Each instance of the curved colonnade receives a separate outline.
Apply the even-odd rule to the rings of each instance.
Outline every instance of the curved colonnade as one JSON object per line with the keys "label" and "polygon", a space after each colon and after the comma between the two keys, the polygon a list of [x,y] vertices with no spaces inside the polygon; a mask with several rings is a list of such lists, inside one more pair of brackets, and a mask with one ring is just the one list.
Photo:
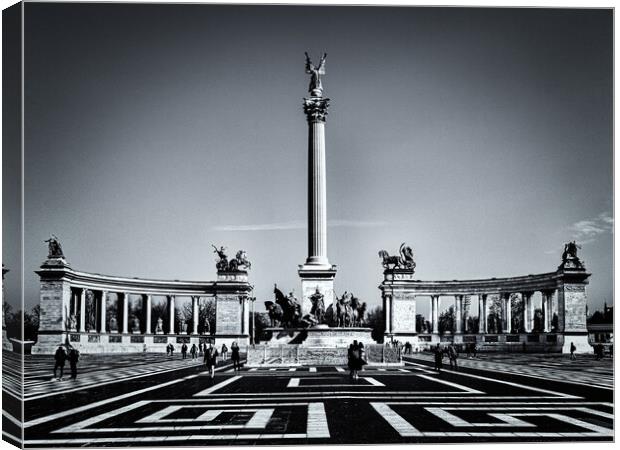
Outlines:
{"label": "curved colonnade", "polygon": [[[216,338],[219,344],[226,342],[229,346],[235,340],[241,345],[249,343],[249,316],[253,303],[250,295],[252,288],[248,282],[247,271],[218,272],[217,281],[158,280],[112,276],[76,271],[62,257],[46,260],[37,272],[41,281],[40,298],[41,312],[37,344],[33,348],[33,353],[53,353],[58,346],[67,342],[85,352],[122,352],[163,351],[170,342],[177,348],[184,343],[188,344],[206,342]],[[211,329],[205,320],[200,321],[200,306],[206,300],[215,300],[216,314],[215,330]],[[186,321],[177,315],[180,299],[191,299],[191,317]],[[165,317],[152,317],[154,298],[166,298]],[[109,302],[114,302],[114,308],[108,308]]]}

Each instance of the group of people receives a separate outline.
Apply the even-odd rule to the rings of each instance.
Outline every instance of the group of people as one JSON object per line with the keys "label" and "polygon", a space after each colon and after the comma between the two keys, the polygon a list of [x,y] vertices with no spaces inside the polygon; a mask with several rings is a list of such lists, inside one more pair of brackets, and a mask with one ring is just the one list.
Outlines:
{"label": "group of people", "polygon": [[[211,344],[205,344],[204,349],[204,356],[203,361],[209,373],[210,379],[214,378],[215,367],[217,364],[217,359],[220,354],[217,349]],[[231,360],[233,363],[233,369],[235,372],[240,370],[241,367],[240,362],[240,348],[236,341],[234,341],[231,346]],[[228,348],[224,343],[221,348],[222,361],[228,360]]]}
{"label": "group of people", "polygon": [[[54,370],[54,380],[62,381],[64,370],[65,362],[69,361],[71,373],[71,380],[77,380],[77,365],[80,356],[79,351],[70,345],[66,345],[67,349],[66,350],[64,345],[60,345],[56,351],[54,357],[55,361]],[[57,376],[58,371],[61,373]]]}
{"label": "group of people", "polygon": [[[600,360],[604,358],[605,351],[605,347],[602,343],[598,343],[594,345],[593,346],[594,353],[596,360]],[[611,344],[608,350],[610,359],[612,356],[613,358],[613,344]]]}
{"label": "group of people", "polygon": [[457,348],[454,344],[450,343],[448,346],[443,348],[438,344],[433,348],[434,358],[434,370],[440,372],[443,367],[443,360],[446,355],[448,357],[451,370],[458,370],[458,361],[459,353]]}
{"label": "group of people", "polygon": [[348,367],[350,371],[350,378],[356,381],[359,377],[358,372],[363,369],[363,366],[367,364],[364,346],[362,342],[358,343],[355,339],[348,349]]}

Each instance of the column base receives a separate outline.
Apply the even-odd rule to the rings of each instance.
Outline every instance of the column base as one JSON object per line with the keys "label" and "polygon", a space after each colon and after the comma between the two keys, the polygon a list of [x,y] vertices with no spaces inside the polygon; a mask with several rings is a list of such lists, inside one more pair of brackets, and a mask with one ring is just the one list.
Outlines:
{"label": "column base", "polygon": [[575,345],[576,349],[575,353],[592,353],[593,348],[588,341],[588,337],[587,332],[583,333],[567,333],[565,332],[563,336],[564,341],[562,348],[562,353],[570,353],[571,342]]}

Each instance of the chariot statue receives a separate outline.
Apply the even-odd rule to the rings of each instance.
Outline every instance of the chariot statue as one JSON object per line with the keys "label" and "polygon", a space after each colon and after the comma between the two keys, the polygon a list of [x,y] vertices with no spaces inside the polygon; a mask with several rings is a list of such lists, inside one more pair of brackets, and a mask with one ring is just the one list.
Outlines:
{"label": "chariot statue", "polygon": [[562,256],[562,263],[561,267],[568,268],[582,268],[584,267],[583,263],[580,259],[577,254],[578,249],[581,249],[581,246],[577,245],[575,241],[572,241],[565,244],[564,249]]}
{"label": "chariot statue", "polygon": [[398,269],[396,268],[414,270],[416,266],[413,256],[413,252],[412,248],[404,243],[402,243],[400,247],[398,256],[394,255],[390,255],[386,250],[379,251],[379,257],[381,257],[384,268],[389,269]]}
{"label": "chariot statue", "polygon": [[64,256],[61,245],[57,237],[53,234],[51,234],[49,239],[45,240],[44,242],[48,243],[48,259],[59,258],[64,258]]}
{"label": "chariot statue", "polygon": [[245,250],[240,250],[236,253],[235,258],[229,261],[228,257],[226,253],[226,248],[222,246],[218,249],[213,243],[214,253],[217,253],[219,259],[216,263],[217,270],[222,272],[229,271],[233,272],[238,271],[242,268],[249,269],[251,268],[251,264],[247,257]]}
{"label": "chariot statue", "polygon": [[328,54],[324,53],[320,60],[318,67],[315,67],[310,58],[307,52],[305,52],[306,60],[306,65],[305,67],[306,73],[311,75],[309,87],[309,93],[314,97],[321,97],[323,93],[323,89],[321,81],[321,75],[325,75],[325,63],[327,55]]}

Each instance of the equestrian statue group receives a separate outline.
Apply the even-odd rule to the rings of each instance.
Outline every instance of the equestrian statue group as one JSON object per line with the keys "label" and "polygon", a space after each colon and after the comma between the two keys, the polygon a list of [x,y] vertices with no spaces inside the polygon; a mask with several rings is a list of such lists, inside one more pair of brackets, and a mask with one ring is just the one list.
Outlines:
{"label": "equestrian statue group", "polygon": [[345,292],[334,304],[325,308],[324,297],[317,287],[315,293],[310,296],[312,307],[307,315],[302,316],[300,304],[292,291],[286,297],[278,287],[274,285],[275,301],[266,301],[265,306],[269,315],[272,327],[295,328],[306,328],[321,324],[327,325],[331,327],[360,327],[365,325],[364,319],[367,308],[366,303],[361,301],[351,293]]}
{"label": "equestrian statue group", "polygon": [[251,263],[247,258],[245,250],[239,250],[236,254],[235,258],[229,261],[226,252],[226,248],[221,245],[219,249],[214,245],[212,244],[215,253],[218,255],[219,259],[216,263],[216,267],[219,272],[233,272],[240,271],[242,268],[249,269],[251,268]]}

